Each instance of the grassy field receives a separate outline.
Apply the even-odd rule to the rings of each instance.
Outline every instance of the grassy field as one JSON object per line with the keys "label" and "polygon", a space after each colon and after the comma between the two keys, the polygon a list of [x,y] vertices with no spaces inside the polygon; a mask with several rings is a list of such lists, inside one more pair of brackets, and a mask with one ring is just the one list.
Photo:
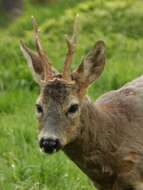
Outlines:
{"label": "grassy field", "polygon": [[75,15],[79,12],[81,23],[81,29],[79,41],[76,54],[74,58],[73,69],[80,62],[81,58],[94,44],[97,39],[101,39],[105,41],[107,48],[107,64],[104,72],[100,79],[89,89],[89,94],[94,101],[100,95],[109,90],[118,88],[127,82],[143,73],[143,29],[142,25],[143,19],[143,5],[142,1],[136,0],[117,1],[111,0],[106,1],[96,0],[71,0],[57,0],[55,4],[47,5],[32,5],[31,1],[25,0],[24,14],[15,21],[0,13],[0,69],[0,190],[90,190],[94,189],[91,183],[83,173],[61,152],[52,156],[48,156],[40,153],[37,143],[37,125],[34,113],[34,104],[39,90],[33,81],[24,59],[19,49],[19,40],[23,39],[33,48],[33,41],[31,21],[31,14],[37,18],[41,31],[41,38],[44,46],[56,68],[62,71],[62,68],[66,47],[63,36],[66,33],[70,33],[73,20]]}

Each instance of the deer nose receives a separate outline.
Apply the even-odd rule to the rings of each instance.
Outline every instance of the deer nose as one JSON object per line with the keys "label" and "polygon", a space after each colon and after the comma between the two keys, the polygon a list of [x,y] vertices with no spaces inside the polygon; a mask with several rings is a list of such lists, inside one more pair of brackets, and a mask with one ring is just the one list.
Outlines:
{"label": "deer nose", "polygon": [[61,145],[59,139],[53,139],[49,138],[45,139],[46,138],[41,138],[40,142],[39,140],[39,145],[42,150],[46,153],[52,153],[58,151],[61,147]]}

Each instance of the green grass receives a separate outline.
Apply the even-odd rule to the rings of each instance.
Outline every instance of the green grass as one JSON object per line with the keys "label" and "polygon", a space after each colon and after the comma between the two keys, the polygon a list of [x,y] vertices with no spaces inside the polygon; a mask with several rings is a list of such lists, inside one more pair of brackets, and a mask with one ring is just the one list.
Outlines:
{"label": "green grass", "polygon": [[90,190],[94,189],[85,175],[61,152],[52,156],[48,156],[40,153],[37,143],[37,135],[36,120],[34,114],[34,105],[38,92],[36,85],[33,81],[24,59],[19,49],[19,40],[24,39],[30,47],[34,48],[33,41],[33,36],[31,22],[31,14],[36,17],[41,29],[41,38],[43,45],[56,68],[62,70],[66,47],[63,36],[66,33],[71,33],[71,28],[75,14],[79,13],[81,22],[81,31],[78,45],[72,68],[79,64],[82,56],[87,53],[94,44],[96,40],[101,39],[105,41],[107,48],[107,63],[102,76],[89,90],[89,94],[93,99],[105,92],[109,90],[118,88],[127,82],[143,73],[143,28],[142,26],[143,16],[142,12],[143,8],[143,3],[139,0],[128,0],[124,1],[118,0],[116,2],[112,0],[105,1],[99,0],[78,1],[62,0],[56,0],[56,3],[51,5],[37,5],[30,3],[31,1],[25,0],[25,8],[23,16],[14,21],[0,13],[0,23],[1,27],[0,32],[0,120],[0,190],[7,190]]}

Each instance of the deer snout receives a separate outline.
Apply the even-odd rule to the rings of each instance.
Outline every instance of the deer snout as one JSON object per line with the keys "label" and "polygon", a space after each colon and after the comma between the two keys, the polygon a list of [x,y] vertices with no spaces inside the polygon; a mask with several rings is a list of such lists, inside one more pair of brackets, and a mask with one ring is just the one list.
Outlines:
{"label": "deer snout", "polygon": [[61,148],[61,144],[59,140],[60,139],[45,138],[41,138],[39,142],[39,145],[42,150],[46,153],[50,153],[49,154],[57,151]]}

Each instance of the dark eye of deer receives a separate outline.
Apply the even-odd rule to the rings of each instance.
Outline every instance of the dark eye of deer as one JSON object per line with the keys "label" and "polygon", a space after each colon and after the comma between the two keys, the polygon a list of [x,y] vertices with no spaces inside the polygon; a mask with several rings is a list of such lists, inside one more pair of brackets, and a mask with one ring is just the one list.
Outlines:
{"label": "dark eye of deer", "polygon": [[41,105],[37,104],[36,105],[37,114],[38,113],[40,114],[43,113],[43,109]]}
{"label": "dark eye of deer", "polygon": [[69,109],[68,108],[68,113],[75,113],[78,109],[78,104],[75,104],[71,105]]}

